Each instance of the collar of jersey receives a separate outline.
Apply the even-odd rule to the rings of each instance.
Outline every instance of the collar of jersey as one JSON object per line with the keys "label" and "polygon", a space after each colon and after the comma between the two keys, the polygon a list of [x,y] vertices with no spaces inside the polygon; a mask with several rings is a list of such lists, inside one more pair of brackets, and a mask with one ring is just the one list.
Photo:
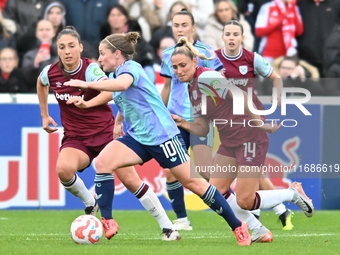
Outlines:
{"label": "collar of jersey", "polygon": [[80,62],[79,65],[76,67],[77,68],[71,71],[65,70],[65,69],[63,70],[71,75],[74,75],[79,72],[82,68],[83,64],[83,60],[81,59],[80,58]]}
{"label": "collar of jersey", "polygon": [[223,56],[228,60],[233,61],[238,59],[242,56],[243,50],[243,49],[241,46],[239,52],[236,56],[230,56],[226,54],[224,46],[221,51]]}

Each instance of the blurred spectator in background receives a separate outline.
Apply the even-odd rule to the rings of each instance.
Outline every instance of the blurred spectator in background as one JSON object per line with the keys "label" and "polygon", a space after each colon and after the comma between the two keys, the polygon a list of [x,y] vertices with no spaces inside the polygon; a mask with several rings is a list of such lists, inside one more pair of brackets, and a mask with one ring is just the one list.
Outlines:
{"label": "blurred spectator in background", "polygon": [[[0,50],[6,47],[14,48],[15,50],[16,46],[16,42],[13,33],[13,24],[15,29],[15,25],[11,20],[7,20],[2,17],[2,14],[0,10]],[[12,30],[11,32],[8,28],[12,29]]]}
{"label": "blurred spectator in background", "polygon": [[327,37],[325,38],[323,52],[323,72],[327,78],[327,73],[330,68],[334,62],[334,61],[338,54],[339,49],[340,35],[340,25],[338,22],[332,29]]}
{"label": "blurred spectator in background", "polygon": [[49,0],[7,0],[5,7],[3,10],[3,16],[14,21],[16,25],[17,33],[18,37],[29,30],[32,26],[32,25],[36,23],[41,15],[42,9],[45,4],[49,2]]}
{"label": "blurred spectator in background", "polygon": [[30,92],[35,93],[36,91],[36,82],[37,78],[42,70],[46,65],[51,64],[58,61],[57,47],[55,43],[52,43],[53,38],[55,37],[55,33],[53,25],[50,21],[46,20],[40,20],[37,25],[36,36],[40,44],[36,46],[33,50],[28,51],[24,56],[22,63],[22,69],[24,73]]}
{"label": "blurred spectator in background", "polygon": [[151,38],[152,32],[161,25],[160,13],[160,9],[162,9],[162,0],[122,0],[122,4],[128,11],[130,17],[137,20],[142,29],[143,37],[148,42]]}
{"label": "blurred spectator in background", "polygon": [[164,77],[160,75],[161,67],[161,63],[163,56],[163,51],[168,48],[176,44],[176,42],[174,38],[172,37],[165,37],[163,38],[162,38],[159,44],[159,48],[156,51],[156,55],[157,55],[156,59],[156,63],[153,66],[155,73],[155,83],[157,90],[161,93],[165,81],[165,77]]}
{"label": "blurred spectator in background", "polygon": [[118,3],[118,0],[61,0],[66,9],[66,21],[67,25],[71,25],[75,27],[80,35],[82,40],[84,40],[92,44],[96,42],[99,38],[99,28],[106,18],[105,14],[110,7]]}
{"label": "blurred spectator in background", "polygon": [[[203,38],[204,28],[207,22],[208,17],[214,12],[214,5],[213,0],[182,0],[183,4],[187,7],[183,7],[193,14],[194,18],[195,18],[196,30],[196,34],[195,39],[200,40]],[[162,3],[163,3],[163,7],[161,11],[161,14],[162,24],[166,25],[168,21],[172,20],[173,14],[177,13],[176,12],[172,14],[171,18],[167,15],[171,12],[168,10],[172,9],[172,6],[179,1],[171,0],[163,0]]]}
{"label": "blurred spectator in background", "polygon": [[169,9],[168,13],[164,16],[168,17],[166,19],[166,25],[159,28],[152,34],[152,37],[149,43],[153,48],[156,51],[160,46],[160,42],[162,38],[169,37],[174,37],[172,30],[172,19],[174,15],[178,12],[180,12],[183,8],[187,9],[187,6],[181,1],[177,1],[173,3]]}
{"label": "blurred spectator in background", "polygon": [[243,42],[243,47],[251,52],[253,49],[254,41],[254,37],[251,32],[251,28],[248,22],[247,22],[242,14],[238,14],[238,11],[236,6],[232,0],[219,0],[215,5],[215,11],[209,18],[206,25],[204,33],[203,42],[209,45],[215,50],[219,49],[224,47],[224,43],[221,38],[223,31],[224,24],[231,20],[238,20],[242,24],[244,31],[245,39]]}
{"label": "blurred spectator in background", "polygon": [[340,53],[339,40],[338,43],[338,51],[329,69],[326,73],[325,77],[331,79],[323,79],[324,89],[325,87],[325,93],[326,95],[335,96],[340,96]]}
{"label": "blurred spectator in background", "polygon": [[[106,36],[117,33],[127,33],[132,31],[136,31],[141,33],[141,29],[137,21],[129,18],[127,10],[121,5],[117,4],[110,8],[108,10],[106,18],[107,20],[101,25],[100,30],[100,40],[103,40]],[[141,64],[147,73],[150,80],[154,82],[155,77],[153,67],[155,56],[154,52],[152,48],[143,38],[141,34],[135,49],[136,53],[132,59]]]}
{"label": "blurred spectator in background", "polygon": [[0,0],[0,9],[3,10],[5,5],[7,1],[8,0]]}
{"label": "blurred spectator in background", "polygon": [[295,38],[303,33],[303,26],[300,14],[296,5],[296,0],[275,0],[265,4],[261,7],[256,21],[255,30],[257,36],[262,38],[259,49],[259,53],[270,63],[276,58],[282,56],[292,56],[297,54],[297,42]]}
{"label": "blurred spectator in background", "polygon": [[[255,24],[257,16],[261,6],[265,3],[272,1],[270,0],[236,0],[239,13],[242,13],[248,22],[251,27],[251,31],[254,37],[254,43],[253,50],[254,52],[258,52],[259,42],[260,44],[260,38],[258,38],[255,34]],[[214,0],[214,2],[218,2],[218,0]]]}
{"label": "blurred spectator in background", "polygon": [[[277,71],[280,76],[283,80],[283,87],[295,87],[304,88],[311,92],[312,95],[324,95],[324,90],[319,80],[319,73],[317,68],[302,60],[300,60],[295,56],[287,56],[285,57],[281,57],[274,60],[273,65],[274,71]],[[272,86],[266,79],[263,83],[262,87],[264,94],[268,95],[272,95]]]}
{"label": "blurred spectator in background", "polygon": [[46,19],[51,21],[54,27],[55,31],[59,30],[60,28],[64,26],[65,18],[65,8],[61,2],[53,0],[50,0],[45,2],[43,6],[39,8],[40,12],[40,18],[34,22],[28,27],[27,26],[27,31],[23,33],[17,34],[16,38],[17,46],[17,50],[19,57],[19,64],[21,67],[23,57],[27,52],[37,47],[37,45],[40,45],[40,41],[37,39],[36,34],[37,22],[42,19]]}
{"label": "blurred spectator in background", "polygon": [[59,1],[53,1],[47,5],[43,10],[43,15],[42,19],[49,20],[53,25],[55,33],[55,39],[58,34],[60,32],[61,32],[66,25],[65,14],[66,16],[66,11],[64,5]]}
{"label": "blurred spectator in background", "polygon": [[18,69],[18,63],[19,63],[17,54],[15,50],[11,48],[3,48],[0,52],[0,93],[24,93],[28,92],[28,88],[27,88],[25,80],[20,69]]}
{"label": "blurred spectator in background", "polygon": [[[298,0],[297,4],[300,8],[302,18],[304,26],[304,32],[301,36],[297,38],[298,42],[298,47],[299,57],[307,61],[313,65],[317,67],[322,77],[324,77],[323,62],[323,50],[327,39],[333,27],[337,25],[340,15],[340,0],[327,0],[323,1],[317,0]],[[337,43],[339,44],[339,40]],[[335,53],[333,57],[336,55]]]}

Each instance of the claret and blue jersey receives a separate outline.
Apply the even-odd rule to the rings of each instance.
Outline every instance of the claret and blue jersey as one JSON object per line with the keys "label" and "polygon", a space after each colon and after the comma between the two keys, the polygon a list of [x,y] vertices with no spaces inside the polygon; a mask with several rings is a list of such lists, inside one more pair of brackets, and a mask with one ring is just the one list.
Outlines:
{"label": "claret and blue jersey", "polygon": [[[190,113],[190,101],[188,91],[188,83],[182,83],[177,77],[172,67],[171,60],[172,53],[175,49],[177,44],[166,49],[163,53],[163,57],[161,71],[160,75],[171,79],[171,90],[168,102],[167,108],[171,114],[175,114],[183,118],[188,121],[192,121],[192,117]],[[198,61],[198,66],[206,67],[217,71],[222,70],[223,66],[221,62],[217,56],[212,60],[202,60],[197,57]],[[214,50],[209,46],[198,41],[194,41],[193,45],[200,53],[204,53],[208,57],[212,56],[209,50],[213,52]]]}

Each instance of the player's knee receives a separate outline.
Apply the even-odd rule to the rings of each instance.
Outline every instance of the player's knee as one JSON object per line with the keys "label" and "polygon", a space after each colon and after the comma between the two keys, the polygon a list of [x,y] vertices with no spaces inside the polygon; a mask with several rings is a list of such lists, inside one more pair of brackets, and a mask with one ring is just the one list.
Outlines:
{"label": "player's knee", "polygon": [[241,208],[245,210],[252,210],[253,204],[254,204],[254,200],[244,197],[238,198],[236,195],[237,199],[237,203],[240,207]]}
{"label": "player's knee", "polygon": [[72,179],[77,170],[72,170],[69,166],[62,164],[58,164],[56,168],[56,172],[58,176],[61,181],[66,182]]}
{"label": "player's knee", "polygon": [[111,173],[116,169],[119,167],[114,163],[116,162],[108,162],[106,158],[100,155],[96,158],[95,163],[96,172],[99,173]]}

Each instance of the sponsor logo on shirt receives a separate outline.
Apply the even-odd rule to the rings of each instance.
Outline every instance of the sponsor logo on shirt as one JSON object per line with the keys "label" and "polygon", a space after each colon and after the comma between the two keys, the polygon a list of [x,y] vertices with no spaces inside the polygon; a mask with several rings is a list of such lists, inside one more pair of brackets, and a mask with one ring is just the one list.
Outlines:
{"label": "sponsor logo on shirt", "polygon": [[60,94],[56,92],[55,96],[56,96],[57,99],[67,101],[71,98],[74,97],[82,97],[80,98],[84,99],[84,95],[79,96],[71,95],[67,93],[63,94]]}
{"label": "sponsor logo on shirt", "polygon": [[229,78],[231,79],[227,79],[231,84],[239,86],[247,86],[248,82],[248,79],[237,79]]}
{"label": "sponsor logo on shirt", "polygon": [[95,67],[97,68],[94,68],[93,72],[95,76],[100,76],[104,75],[104,73],[99,67]]}

